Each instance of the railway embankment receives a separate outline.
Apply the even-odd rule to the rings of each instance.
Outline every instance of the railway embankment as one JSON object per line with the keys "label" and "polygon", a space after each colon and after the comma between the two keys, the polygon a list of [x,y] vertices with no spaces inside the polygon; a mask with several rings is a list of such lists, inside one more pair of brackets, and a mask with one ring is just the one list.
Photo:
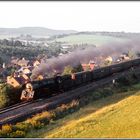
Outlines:
{"label": "railway embankment", "polygon": [[[0,123],[1,125],[14,123],[25,120],[26,118],[38,113],[42,112],[42,111],[54,109],[62,104],[66,104],[72,101],[73,100],[79,100],[80,98],[84,98],[85,101],[85,97],[88,96],[88,92],[98,90],[96,89],[101,88],[106,85],[110,85],[112,84],[115,86],[117,86],[117,84],[122,82],[125,83],[129,84],[128,81],[129,81],[129,77],[134,77],[130,79],[135,79],[138,80],[139,78],[139,68],[138,68],[134,70],[130,69],[128,71],[124,71],[120,73],[117,73],[113,75],[102,79],[89,84],[78,88],[67,92],[53,97],[52,98],[44,99],[40,101],[34,102],[32,102],[26,105],[12,108],[9,110],[8,108],[8,111],[2,111],[2,114],[0,111]],[[110,93],[107,94],[103,92],[101,95],[96,95],[96,91],[94,94],[94,98],[96,99],[106,96],[110,95]],[[123,77],[125,77],[125,81],[122,81],[122,76]],[[118,78],[119,80],[120,82],[118,82]],[[133,80],[131,80],[132,83]],[[90,93],[89,96],[91,96]],[[133,76],[130,76],[131,75]]]}
{"label": "railway embankment", "polygon": [[[128,91],[115,94],[90,103],[71,115],[69,115],[64,118],[59,120],[53,124],[53,123],[39,130],[30,131],[26,137],[33,137],[54,138],[139,138],[140,136],[140,125],[139,120],[140,120],[139,116],[140,110],[140,91],[138,90],[131,90],[129,89]],[[140,90],[140,84],[136,85],[134,86],[138,86]]]}
{"label": "railway embankment", "polygon": [[[14,125],[5,125],[3,126],[1,131],[0,132],[3,137],[29,137],[35,133],[31,133],[38,130],[39,132],[34,136],[36,137],[40,136],[39,135],[43,137],[43,135],[41,131],[44,127],[47,131],[46,134],[48,135],[50,130],[49,129],[55,130],[53,127],[56,127],[56,130],[57,130],[57,126],[59,126],[63,125],[63,120],[59,119],[69,114],[71,114],[76,111],[80,112],[79,111],[84,108],[89,104],[93,102],[95,103],[93,109],[88,111],[91,112],[95,112],[103,107],[119,102],[123,99],[129,96],[134,94],[136,91],[140,89],[140,87],[138,86],[133,86],[133,84],[135,84],[139,82],[139,73],[138,69],[136,73],[136,71],[134,72],[130,71],[126,73],[122,73],[122,75],[117,79],[116,80],[114,84],[110,84],[112,83],[112,79],[107,79],[110,80],[107,85],[107,82],[106,84],[107,78],[104,82],[102,80],[102,88],[100,84],[100,88],[96,88],[96,90],[88,90],[88,88],[87,87],[87,91],[83,92],[83,94],[80,94],[80,91],[79,94],[83,96],[78,96],[78,94],[77,93],[77,98],[71,98],[71,102],[65,102],[56,108],[49,111],[45,111],[42,113],[40,113],[25,121],[18,123]],[[87,115],[87,112],[84,113],[80,115]],[[97,104],[98,101],[101,101],[100,104]],[[81,93],[83,91],[81,88]],[[97,87],[97,83],[96,81],[96,85]],[[7,133],[6,134],[6,135],[3,134]],[[57,136],[59,137],[60,136],[56,135]],[[54,137],[56,137],[55,136],[51,136]]]}

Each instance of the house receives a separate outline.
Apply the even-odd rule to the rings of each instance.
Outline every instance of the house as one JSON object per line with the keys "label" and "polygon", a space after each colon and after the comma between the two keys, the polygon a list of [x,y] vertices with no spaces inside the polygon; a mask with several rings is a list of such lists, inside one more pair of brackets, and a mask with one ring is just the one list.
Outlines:
{"label": "house", "polygon": [[28,74],[32,73],[32,70],[35,68],[31,66],[29,67],[21,67],[18,71],[19,73]]}
{"label": "house", "polygon": [[90,69],[89,64],[81,64],[84,71],[86,71]]}
{"label": "house", "polygon": [[43,75],[39,75],[37,78],[37,80],[43,80],[44,79]]}
{"label": "house", "polygon": [[125,54],[122,54],[122,56],[121,54],[117,60],[117,62],[125,61],[130,60],[130,57]]}
{"label": "house", "polygon": [[95,62],[92,60],[90,60],[88,64],[81,64],[84,71],[91,70],[93,70],[95,66]]}
{"label": "house", "polygon": [[36,67],[40,65],[40,61],[38,60],[37,60],[33,62],[33,66]]}
{"label": "house", "polygon": [[124,54],[124,55],[119,56],[123,59],[121,60],[130,60],[130,57]]}
{"label": "house", "polygon": [[20,87],[19,86],[24,84],[29,81],[27,80],[21,76],[22,77],[18,77],[8,76],[7,79],[7,83],[11,85],[16,88],[16,87]]}
{"label": "house", "polygon": [[30,76],[25,74],[22,74],[21,77],[23,77],[26,81],[30,81]]}
{"label": "house", "polygon": [[22,66],[20,67],[27,66],[28,66],[29,60],[25,60],[25,58],[23,58],[17,62],[17,65]]}
{"label": "house", "polygon": [[72,46],[71,44],[62,44],[61,47],[61,51],[66,52],[71,50]]}
{"label": "house", "polygon": [[28,68],[23,68],[23,71],[21,71],[25,74],[28,74],[33,72],[31,71],[35,68],[33,67],[26,67]]}
{"label": "house", "polygon": [[18,76],[21,77],[22,77],[27,81],[31,81],[31,78],[30,78],[32,74],[33,73],[30,73],[26,74],[22,73]]}
{"label": "house", "polygon": [[13,58],[15,57],[11,58],[11,64],[17,65],[19,60],[18,58]]}
{"label": "house", "polygon": [[59,53],[59,56],[65,55],[63,53]]}

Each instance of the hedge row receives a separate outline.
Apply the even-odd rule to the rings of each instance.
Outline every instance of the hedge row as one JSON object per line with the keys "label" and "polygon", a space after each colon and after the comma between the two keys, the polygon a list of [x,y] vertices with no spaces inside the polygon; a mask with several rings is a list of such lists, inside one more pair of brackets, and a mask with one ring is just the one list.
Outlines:
{"label": "hedge row", "polygon": [[63,117],[66,115],[75,111],[78,109],[79,102],[75,100],[72,101],[72,102],[66,105],[64,104],[59,107],[56,108],[56,109],[49,112],[46,112],[48,111],[35,115],[34,117],[27,120],[23,122],[18,123],[15,125],[9,125],[7,124],[2,126],[2,129],[0,131],[0,137],[6,138],[7,137],[15,138],[16,137],[22,137],[22,138],[26,136],[26,133],[33,129],[39,129],[41,128],[53,121]]}

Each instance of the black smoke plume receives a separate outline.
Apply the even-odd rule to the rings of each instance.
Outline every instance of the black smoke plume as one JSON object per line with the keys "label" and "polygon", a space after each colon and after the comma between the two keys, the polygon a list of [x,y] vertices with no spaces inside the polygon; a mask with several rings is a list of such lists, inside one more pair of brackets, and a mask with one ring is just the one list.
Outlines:
{"label": "black smoke plume", "polygon": [[44,61],[42,61],[40,65],[32,71],[32,76],[30,77],[34,78],[41,74],[43,75],[46,74],[54,73],[54,71],[61,72],[65,69],[63,68],[68,65],[75,66],[79,65],[81,63],[87,63],[91,60],[94,60],[97,64],[96,59],[99,57],[105,57],[110,56],[114,59],[116,58],[123,53],[127,53],[128,51],[132,51],[136,53],[139,52],[140,48],[140,41],[138,40],[132,40],[134,41],[129,41],[121,43],[115,42],[114,42],[100,46],[101,47],[96,47],[88,48],[84,50],[78,50],[74,52],[68,53],[70,54],[65,54],[61,56],[53,58],[47,59]]}

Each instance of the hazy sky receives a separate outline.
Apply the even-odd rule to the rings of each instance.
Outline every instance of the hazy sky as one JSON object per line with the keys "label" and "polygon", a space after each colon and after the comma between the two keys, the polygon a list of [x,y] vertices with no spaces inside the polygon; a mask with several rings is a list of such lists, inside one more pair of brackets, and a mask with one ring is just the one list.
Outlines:
{"label": "hazy sky", "polygon": [[55,29],[71,29],[81,31],[87,31],[85,30],[94,31],[115,31],[136,32],[140,32],[140,2],[119,2],[121,1],[115,2],[116,1],[108,2],[102,2],[104,1],[99,2],[95,1],[91,2],[79,2],[60,2],[62,1],[54,2],[19,2],[7,2],[1,1],[0,4],[0,27],[13,27],[38,26],[50,28]]}

